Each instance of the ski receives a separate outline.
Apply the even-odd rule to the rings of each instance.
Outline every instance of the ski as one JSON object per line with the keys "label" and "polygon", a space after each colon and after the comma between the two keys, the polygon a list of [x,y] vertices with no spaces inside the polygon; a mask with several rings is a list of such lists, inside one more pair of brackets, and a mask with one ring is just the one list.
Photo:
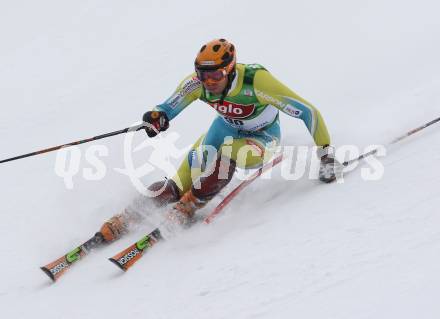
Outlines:
{"label": "ski", "polygon": [[[144,251],[154,245],[158,241],[163,239],[158,228],[156,230],[149,234],[111,258],[109,260],[124,271],[126,271],[143,256]],[[253,174],[245,180],[243,181],[228,194],[202,221],[206,224],[210,224],[224,209],[241,191],[263,174],[270,169],[279,164],[284,160],[284,154],[279,154],[271,161],[264,165]]]}
{"label": "ski", "polygon": [[[122,251],[111,258],[109,260],[124,271],[126,271],[143,256],[144,251],[153,246],[158,241],[163,239],[158,228],[151,233],[145,236],[137,242]],[[223,209],[228,203],[240,193],[242,189],[243,189],[268,170],[282,162],[283,158],[282,153],[273,160],[262,167],[247,179],[241,183],[232,191],[229,194],[203,221],[204,223],[209,224]]]}
{"label": "ski", "polygon": [[136,242],[109,259],[113,263],[117,266],[124,271],[126,271],[143,256],[144,253],[158,242],[158,241],[163,240],[159,229],[157,227],[156,229]]}
{"label": "ski", "polygon": [[88,240],[65,255],[50,263],[40,268],[53,282],[57,281],[72,265],[80,260],[85,256],[90,253],[92,249],[103,246],[105,241],[101,233],[97,232],[93,237]]}
{"label": "ski", "polygon": [[[101,233],[96,233],[93,237],[67,254],[56,260],[41,268],[54,282],[60,277],[75,263],[80,260],[89,253],[91,249],[104,245],[104,240]],[[126,271],[143,256],[145,252],[159,241],[163,240],[159,228],[156,229],[116,255],[108,259],[114,264],[124,271]],[[203,221],[206,224],[211,223],[224,209],[243,189],[268,170],[282,162],[284,158],[282,154],[279,154],[270,162],[266,164],[232,190]],[[440,117],[428,123],[412,130],[390,142],[388,145],[392,145],[421,130],[435,123],[440,122]],[[379,149],[375,149],[371,151],[363,154],[358,157],[341,163],[341,167],[346,167],[367,157],[376,154]],[[352,171],[341,171],[346,174]]]}
{"label": "ski", "polygon": [[206,224],[210,224],[223,210],[242,190],[251,183],[268,170],[282,162],[284,158],[282,153],[280,154],[271,161],[260,168],[253,174],[250,177],[243,181],[227,195],[203,221]]}

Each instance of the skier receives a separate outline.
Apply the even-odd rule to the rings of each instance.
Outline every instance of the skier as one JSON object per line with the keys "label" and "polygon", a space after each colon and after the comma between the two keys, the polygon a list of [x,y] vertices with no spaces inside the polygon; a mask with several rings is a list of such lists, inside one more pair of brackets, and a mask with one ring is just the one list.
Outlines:
{"label": "skier", "polygon": [[[177,223],[184,225],[189,225],[196,211],[204,206],[230,182],[236,167],[249,169],[260,167],[269,160],[274,147],[280,144],[280,134],[279,111],[303,121],[319,149],[317,155],[321,158],[320,181],[328,183],[335,180],[337,168],[341,165],[334,158],[329,135],[323,119],[319,111],[313,106],[280,82],[261,65],[236,63],[236,51],[234,45],[225,39],[216,39],[202,46],[195,60],[195,72],[185,78],[180,84],[171,97],[143,115],[143,120],[148,125],[145,129],[149,137],[153,137],[169,128],[169,122],[194,101],[199,99],[211,106],[219,115],[213,122],[209,130],[196,141],[173,178],[154,183],[148,189],[152,191],[164,190],[152,200],[156,206],[161,207],[171,203],[175,203],[167,218]],[[126,210],[122,213],[114,216],[102,225],[100,231],[106,241],[113,241],[127,231],[128,225],[139,221],[140,215]],[[246,152],[239,152],[244,147],[252,149],[251,156]],[[216,151],[215,156],[209,156],[209,146]],[[204,174],[209,168],[210,174]]]}

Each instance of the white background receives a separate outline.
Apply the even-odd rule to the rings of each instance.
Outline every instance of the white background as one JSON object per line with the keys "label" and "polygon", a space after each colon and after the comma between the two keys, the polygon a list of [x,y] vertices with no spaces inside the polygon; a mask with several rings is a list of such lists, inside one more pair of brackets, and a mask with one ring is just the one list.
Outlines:
{"label": "white background", "polygon": [[[198,226],[149,254],[124,275],[106,259],[150,230],[146,227],[80,262],[55,285],[38,269],[82,242],[99,229],[101,222],[128,205],[137,194],[129,179],[112,169],[123,167],[123,135],[96,143],[107,147],[110,155],[103,159],[108,171],[101,181],[85,181],[80,174],[74,178],[74,190],[66,190],[63,180],[54,173],[56,153],[49,154],[0,165],[1,204],[0,209],[0,306],[2,318],[376,318],[438,318],[440,286],[439,173],[440,148],[438,127],[432,127],[392,149],[384,160],[385,176],[380,182],[363,182],[359,171],[347,177],[345,184],[321,185],[314,181],[259,180],[239,197],[212,226]],[[123,128],[140,119],[144,111],[165,100],[184,77],[193,71],[194,56],[204,42],[223,36],[236,44],[239,63],[261,63],[283,82],[317,106],[323,114],[335,145],[366,145],[383,143],[440,115],[440,86],[440,26],[438,1],[375,0],[353,1],[223,1],[212,3],[205,1],[28,1],[0,1],[0,159]],[[197,101],[172,122],[171,131],[180,134],[179,147],[187,146],[209,127],[215,111]],[[301,121],[282,116],[283,144],[309,144],[313,143]],[[140,165],[148,158],[148,149],[134,156]],[[157,171],[148,179],[149,183],[164,175]],[[140,131],[135,138],[139,142],[146,138]],[[81,169],[91,166],[82,160]],[[83,155],[89,145],[80,147]]]}

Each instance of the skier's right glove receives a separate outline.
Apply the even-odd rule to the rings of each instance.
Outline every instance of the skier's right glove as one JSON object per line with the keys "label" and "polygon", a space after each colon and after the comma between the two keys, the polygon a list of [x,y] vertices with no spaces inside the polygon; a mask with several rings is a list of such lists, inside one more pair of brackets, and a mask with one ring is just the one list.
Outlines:
{"label": "skier's right glove", "polygon": [[145,130],[149,137],[153,137],[155,136],[160,132],[167,130],[169,127],[169,121],[167,116],[165,112],[159,111],[149,111],[144,114],[142,119],[146,123]]}

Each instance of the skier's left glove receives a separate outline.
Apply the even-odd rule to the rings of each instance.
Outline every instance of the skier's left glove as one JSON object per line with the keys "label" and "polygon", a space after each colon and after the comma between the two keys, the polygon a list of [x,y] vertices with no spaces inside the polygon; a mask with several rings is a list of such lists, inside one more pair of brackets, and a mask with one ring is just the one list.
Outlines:
{"label": "skier's left glove", "polygon": [[319,180],[325,183],[330,183],[343,176],[342,175],[344,166],[335,158],[335,148],[329,145],[326,145],[318,149],[318,156],[321,161],[319,172]]}
{"label": "skier's left glove", "polygon": [[160,132],[167,130],[169,127],[169,121],[167,116],[165,112],[159,111],[149,111],[144,114],[142,119],[146,123],[145,130],[149,137],[153,137],[155,136]]}

